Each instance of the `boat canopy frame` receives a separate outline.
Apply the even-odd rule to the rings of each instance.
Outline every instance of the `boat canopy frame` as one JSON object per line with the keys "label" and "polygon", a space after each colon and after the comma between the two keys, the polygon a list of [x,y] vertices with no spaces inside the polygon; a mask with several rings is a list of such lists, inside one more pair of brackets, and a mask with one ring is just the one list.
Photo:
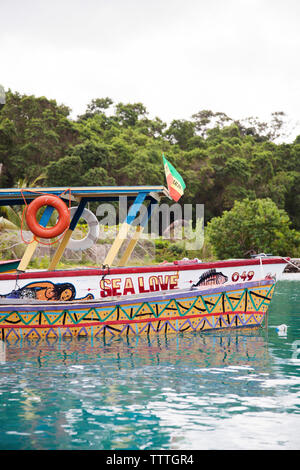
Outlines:
{"label": "boat canopy frame", "polygon": [[[78,202],[78,206],[70,222],[69,227],[63,236],[50,263],[48,270],[55,270],[61,258],[75,228],[88,202],[117,202],[122,196],[126,196],[128,201],[132,203],[115,239],[102,265],[110,267],[116,258],[125,239],[142,205],[146,201],[150,201],[145,215],[141,221],[137,226],[134,235],[130,241],[118,265],[122,267],[126,265],[143,230],[155,209],[159,204],[162,197],[170,198],[168,190],[163,186],[122,186],[116,187],[104,186],[102,187],[76,187],[72,188],[66,187],[38,188],[16,188],[0,189],[0,206],[4,206],[23,205],[29,203],[39,196],[48,194],[55,195],[65,200]],[[23,256],[17,268],[17,272],[25,272],[38,245],[39,241],[36,236],[27,247]],[[39,224],[46,227],[54,210],[53,206],[47,206],[42,215]]]}

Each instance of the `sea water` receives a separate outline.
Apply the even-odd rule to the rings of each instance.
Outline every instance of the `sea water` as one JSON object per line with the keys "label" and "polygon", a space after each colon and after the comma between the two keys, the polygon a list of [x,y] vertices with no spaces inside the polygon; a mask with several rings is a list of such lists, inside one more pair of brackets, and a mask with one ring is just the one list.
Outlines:
{"label": "sea water", "polygon": [[[206,333],[188,333],[167,336],[161,335],[137,338],[90,339],[82,338],[48,342],[20,342],[0,345],[0,450],[32,450],[90,450],[213,449],[300,449],[300,275],[297,281],[282,281],[278,283],[269,311],[266,328]],[[283,335],[275,329],[282,324],[287,324],[287,332]]]}

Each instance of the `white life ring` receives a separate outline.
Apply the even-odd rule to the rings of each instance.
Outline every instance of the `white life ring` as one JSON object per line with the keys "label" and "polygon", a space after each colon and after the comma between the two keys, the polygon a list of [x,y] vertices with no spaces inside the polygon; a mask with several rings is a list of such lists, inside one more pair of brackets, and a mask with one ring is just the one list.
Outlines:
{"label": "white life ring", "polygon": [[[99,237],[100,232],[99,223],[97,217],[89,210],[85,208],[82,213],[81,217],[86,221],[89,227],[88,234],[83,238],[78,240],[70,238],[67,248],[75,251],[84,250],[92,247]],[[70,209],[70,213],[71,221],[73,216],[77,209],[77,207],[73,207]]]}

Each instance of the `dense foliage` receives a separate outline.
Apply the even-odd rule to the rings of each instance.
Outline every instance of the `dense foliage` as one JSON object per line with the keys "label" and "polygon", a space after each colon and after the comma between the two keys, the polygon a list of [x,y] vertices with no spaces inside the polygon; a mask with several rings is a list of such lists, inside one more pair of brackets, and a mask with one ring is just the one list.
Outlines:
{"label": "dense foliage", "polygon": [[[275,223],[283,224],[282,232],[286,237],[285,226],[289,225],[289,246],[282,238],[280,246],[254,244],[253,249],[260,251],[294,252],[300,227],[300,135],[290,144],[274,142],[283,132],[285,116],[282,112],[273,113],[271,123],[263,123],[254,118],[241,121],[233,120],[224,113],[201,110],[189,120],[175,119],[168,125],[157,117],[150,119],[144,105],[140,103],[129,104],[115,103],[109,98],[97,98],[88,105],[85,113],[74,120],[69,117],[70,109],[44,97],[38,98],[8,91],[6,95],[6,104],[0,111],[0,187],[28,185],[60,186],[166,184],[162,161],[162,152],[181,174],[186,183],[185,193],[180,203],[205,203],[205,223],[222,215],[227,222],[228,213],[233,207],[239,218],[250,214],[234,202],[246,200],[253,211],[261,210],[262,205],[255,206],[253,201],[268,199],[267,205],[273,203]],[[247,245],[225,253],[217,247],[218,241],[214,237],[215,249],[219,257],[244,255],[253,246]],[[217,219],[210,227],[217,227],[225,233],[226,224]],[[286,219],[275,219],[275,208],[285,214]]]}
{"label": "dense foliage", "polygon": [[217,258],[247,257],[247,255],[262,253],[273,253],[284,256],[288,253],[292,256],[298,256],[300,245],[300,233],[295,230],[290,228],[290,221],[286,211],[279,209],[270,198],[253,200],[245,199],[242,201],[236,201],[233,208],[229,211],[224,211],[222,217],[215,217],[208,223],[207,234],[212,245]]}

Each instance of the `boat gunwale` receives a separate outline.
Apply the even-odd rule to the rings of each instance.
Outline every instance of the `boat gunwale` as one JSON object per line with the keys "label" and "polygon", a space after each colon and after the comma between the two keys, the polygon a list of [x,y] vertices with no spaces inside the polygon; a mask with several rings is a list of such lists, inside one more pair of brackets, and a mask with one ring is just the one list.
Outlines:
{"label": "boat gunwale", "polygon": [[220,261],[206,262],[200,262],[181,264],[166,264],[142,266],[99,268],[93,268],[65,269],[49,271],[48,270],[20,272],[14,273],[0,273],[0,281],[5,280],[40,278],[50,278],[85,276],[102,276],[128,274],[132,274],[158,272],[181,271],[218,268],[230,267],[251,266],[274,264],[287,264],[290,258],[274,257],[270,257],[250,259],[237,259]]}

